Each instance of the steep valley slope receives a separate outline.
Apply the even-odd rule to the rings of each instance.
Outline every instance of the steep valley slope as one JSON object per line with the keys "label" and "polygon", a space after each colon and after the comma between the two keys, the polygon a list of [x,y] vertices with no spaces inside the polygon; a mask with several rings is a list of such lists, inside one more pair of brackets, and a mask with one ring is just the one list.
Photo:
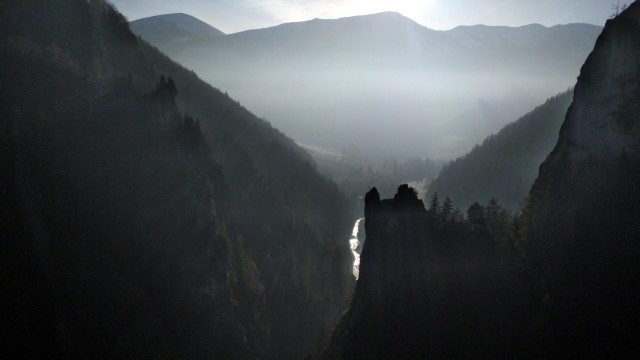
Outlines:
{"label": "steep valley slope", "polygon": [[134,35],[124,17],[107,2],[76,0],[55,1],[30,0],[0,3],[2,104],[0,108],[0,225],[2,242],[3,334],[13,340],[8,351],[22,358],[200,358],[277,359],[300,358],[315,351],[330,331],[352,283],[349,252],[343,241],[349,233],[351,217],[344,199],[334,184],[319,175],[311,158],[289,138]]}

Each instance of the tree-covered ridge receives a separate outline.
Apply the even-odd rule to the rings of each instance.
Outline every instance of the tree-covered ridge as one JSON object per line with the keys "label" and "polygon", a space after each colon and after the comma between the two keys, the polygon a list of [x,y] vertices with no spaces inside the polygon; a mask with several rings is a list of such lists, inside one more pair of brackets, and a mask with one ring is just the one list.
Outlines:
{"label": "tree-covered ridge", "polygon": [[318,175],[309,157],[284,135],[132,34],[124,17],[105,1],[63,0],[58,2],[30,0],[0,3],[0,27],[2,31],[0,144],[2,161],[2,238],[8,249],[1,257],[5,276],[8,322],[24,340],[15,344],[27,357],[48,354],[52,357],[247,358],[297,358],[315,349],[342,305],[350,279],[349,252],[341,243],[349,229],[345,202],[334,184]]}
{"label": "tree-covered ridge", "polygon": [[[423,159],[419,158],[413,158],[401,161],[395,158],[368,158],[359,154],[358,149],[344,149],[340,158],[326,159],[321,158],[317,160],[319,170],[334,180],[342,192],[348,199],[354,202],[369,190],[373,184],[383,196],[393,196],[398,184],[411,182],[422,186],[420,196],[424,196],[429,183],[438,173],[441,164],[427,157]],[[357,206],[361,206],[359,200]]]}
{"label": "tree-covered ridge", "polygon": [[520,211],[538,173],[538,167],[552,149],[557,140],[557,135],[573,96],[573,91],[570,90],[548,99],[545,103],[514,122],[506,126],[496,134],[488,137],[467,154],[451,162],[443,168],[428,190],[428,199],[436,193],[449,197],[463,208],[470,206],[473,202],[485,202],[494,196],[506,208],[512,212]]}
{"label": "tree-covered ridge", "polygon": [[[181,116],[171,98],[159,96],[164,84],[142,97],[123,91],[96,96],[72,93],[81,89],[91,89],[93,85],[69,73],[46,58],[10,54],[3,63],[3,78],[25,87],[12,89],[12,96],[3,108],[2,141],[2,235],[6,250],[3,254],[3,283],[7,285],[3,310],[8,312],[5,325],[12,329],[14,342],[12,349],[25,358],[112,358],[122,356],[165,358],[170,357],[202,358],[211,353],[245,354],[249,351],[237,335],[224,341],[218,337],[242,326],[235,318],[223,323],[228,312],[233,312],[231,288],[226,275],[229,270],[229,238],[224,226],[228,216],[226,186],[219,166],[212,160],[209,148],[199,128],[191,118]],[[66,88],[73,96],[52,97],[31,104],[31,93],[43,88]],[[30,82],[26,78],[45,69],[56,75],[41,81]],[[211,328],[212,323],[219,323],[220,329]]]}

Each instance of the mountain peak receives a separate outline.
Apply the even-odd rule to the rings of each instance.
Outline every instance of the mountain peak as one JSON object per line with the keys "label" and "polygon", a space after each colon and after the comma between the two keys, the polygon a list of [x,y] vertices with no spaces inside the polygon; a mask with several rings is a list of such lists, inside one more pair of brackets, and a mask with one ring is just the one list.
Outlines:
{"label": "mountain peak", "polygon": [[163,14],[139,19],[130,22],[130,26],[132,31],[146,39],[157,38],[171,39],[178,38],[209,38],[213,37],[224,36],[224,33],[205,22],[191,15],[183,13],[172,13],[170,14]]}
{"label": "mountain peak", "polygon": [[398,12],[392,11],[383,11],[385,12],[374,13],[367,16],[371,16],[384,17],[395,18],[407,18],[407,17]]}
{"label": "mountain peak", "polygon": [[280,24],[277,27],[290,24],[301,24],[319,22],[338,22],[342,23],[357,22],[367,23],[371,21],[376,22],[382,22],[386,23],[397,22],[405,22],[417,25],[418,26],[423,27],[425,26],[419,24],[412,19],[398,12],[389,11],[375,13],[349,16],[331,19],[315,18],[310,20]]}
{"label": "mountain peak", "polygon": [[412,19],[398,12],[390,11],[384,11],[386,12],[381,12],[363,15],[360,15],[342,18],[338,20],[345,19],[368,19],[382,21],[393,21],[397,22],[400,21],[404,21],[418,25],[423,26],[416,22]]}

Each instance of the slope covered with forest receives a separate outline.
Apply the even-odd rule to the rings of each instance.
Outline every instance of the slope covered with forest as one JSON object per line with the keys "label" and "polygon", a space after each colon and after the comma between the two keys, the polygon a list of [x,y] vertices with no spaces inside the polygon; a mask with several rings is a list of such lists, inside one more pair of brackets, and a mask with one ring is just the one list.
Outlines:
{"label": "slope covered with forest", "polygon": [[3,321],[18,340],[11,347],[24,357],[95,358],[299,358],[317,348],[343,303],[350,280],[349,250],[341,243],[350,230],[345,201],[335,185],[318,174],[310,158],[286,136],[131,33],[125,18],[104,1],[65,0],[56,2],[33,0],[0,4],[2,102],[0,123],[1,191],[0,204],[3,251]]}
{"label": "slope covered with forest", "polygon": [[538,173],[538,167],[553,148],[557,140],[557,135],[573,96],[573,91],[568,91],[547,100],[546,102],[516,121],[506,126],[496,134],[490,136],[468,153],[444,166],[429,188],[427,198],[431,198],[437,192],[441,198],[448,197],[461,208],[465,209],[475,202],[485,203],[494,197],[511,212],[520,211]]}

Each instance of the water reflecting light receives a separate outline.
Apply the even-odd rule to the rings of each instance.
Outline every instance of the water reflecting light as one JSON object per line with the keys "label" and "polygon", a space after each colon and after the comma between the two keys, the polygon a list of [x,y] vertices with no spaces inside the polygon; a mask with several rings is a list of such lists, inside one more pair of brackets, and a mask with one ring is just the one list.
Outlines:
{"label": "water reflecting light", "polygon": [[359,277],[360,255],[357,251],[360,244],[358,237],[359,226],[361,221],[365,218],[359,218],[355,223],[352,232],[351,237],[349,241],[350,249],[354,257],[353,268],[353,274],[357,281]]}

